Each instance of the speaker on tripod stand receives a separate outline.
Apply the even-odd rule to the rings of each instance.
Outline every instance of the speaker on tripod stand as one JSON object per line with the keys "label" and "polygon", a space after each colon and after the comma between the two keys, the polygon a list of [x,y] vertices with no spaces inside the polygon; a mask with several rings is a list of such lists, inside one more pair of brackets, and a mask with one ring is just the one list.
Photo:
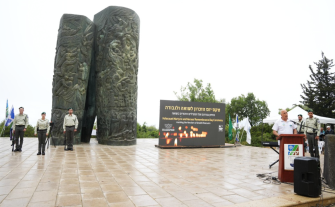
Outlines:
{"label": "speaker on tripod stand", "polygon": [[321,182],[320,165],[320,161],[318,158],[312,157],[298,157],[294,159],[294,192],[299,195],[311,197],[317,197],[322,194],[321,193]]}

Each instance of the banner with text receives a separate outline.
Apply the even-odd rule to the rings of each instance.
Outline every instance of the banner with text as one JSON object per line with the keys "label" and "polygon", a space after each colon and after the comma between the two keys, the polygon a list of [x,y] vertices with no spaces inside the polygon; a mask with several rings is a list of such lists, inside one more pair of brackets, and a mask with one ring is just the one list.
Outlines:
{"label": "banner with text", "polygon": [[221,103],[186,102],[180,101],[173,101],[161,100],[160,102],[159,143],[160,146],[204,146],[225,145],[225,104]]}

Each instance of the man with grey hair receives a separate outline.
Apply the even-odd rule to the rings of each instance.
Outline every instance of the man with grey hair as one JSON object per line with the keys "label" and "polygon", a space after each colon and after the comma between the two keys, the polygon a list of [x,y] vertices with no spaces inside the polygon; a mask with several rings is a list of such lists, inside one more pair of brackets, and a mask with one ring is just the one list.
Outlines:
{"label": "man with grey hair", "polygon": [[330,134],[334,134],[334,132],[330,127],[328,124],[326,131],[325,130],[325,135]]}
{"label": "man with grey hair", "polygon": [[277,120],[273,126],[272,131],[273,129],[273,133],[278,141],[278,145],[280,145],[281,134],[297,134],[297,127],[292,121],[288,120],[288,114],[286,110],[281,110],[281,119]]}

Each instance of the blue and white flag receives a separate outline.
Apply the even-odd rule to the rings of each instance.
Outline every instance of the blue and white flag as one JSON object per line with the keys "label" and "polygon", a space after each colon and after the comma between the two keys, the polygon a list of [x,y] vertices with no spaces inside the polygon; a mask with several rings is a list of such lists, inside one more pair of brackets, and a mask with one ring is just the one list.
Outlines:
{"label": "blue and white flag", "polygon": [[15,116],[14,112],[14,108],[12,105],[12,107],[9,114],[8,115],[7,119],[6,120],[5,126],[9,126],[13,121]]}
{"label": "blue and white flag", "polygon": [[236,114],[236,136],[235,141],[238,142],[239,142],[239,134],[240,132],[238,118],[238,114]]}
{"label": "blue and white flag", "polygon": [[236,116],[236,128],[239,128],[238,115],[237,113]]}

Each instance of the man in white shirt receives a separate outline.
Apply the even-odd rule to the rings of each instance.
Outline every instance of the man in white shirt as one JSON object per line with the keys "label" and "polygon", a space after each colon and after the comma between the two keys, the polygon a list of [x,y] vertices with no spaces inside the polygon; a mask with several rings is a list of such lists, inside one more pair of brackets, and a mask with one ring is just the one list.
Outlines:
{"label": "man in white shirt", "polygon": [[281,134],[297,134],[297,129],[296,131],[297,126],[291,121],[288,120],[288,114],[286,110],[281,110],[281,119],[277,120],[273,126],[273,133],[278,141],[278,145],[280,145]]}

